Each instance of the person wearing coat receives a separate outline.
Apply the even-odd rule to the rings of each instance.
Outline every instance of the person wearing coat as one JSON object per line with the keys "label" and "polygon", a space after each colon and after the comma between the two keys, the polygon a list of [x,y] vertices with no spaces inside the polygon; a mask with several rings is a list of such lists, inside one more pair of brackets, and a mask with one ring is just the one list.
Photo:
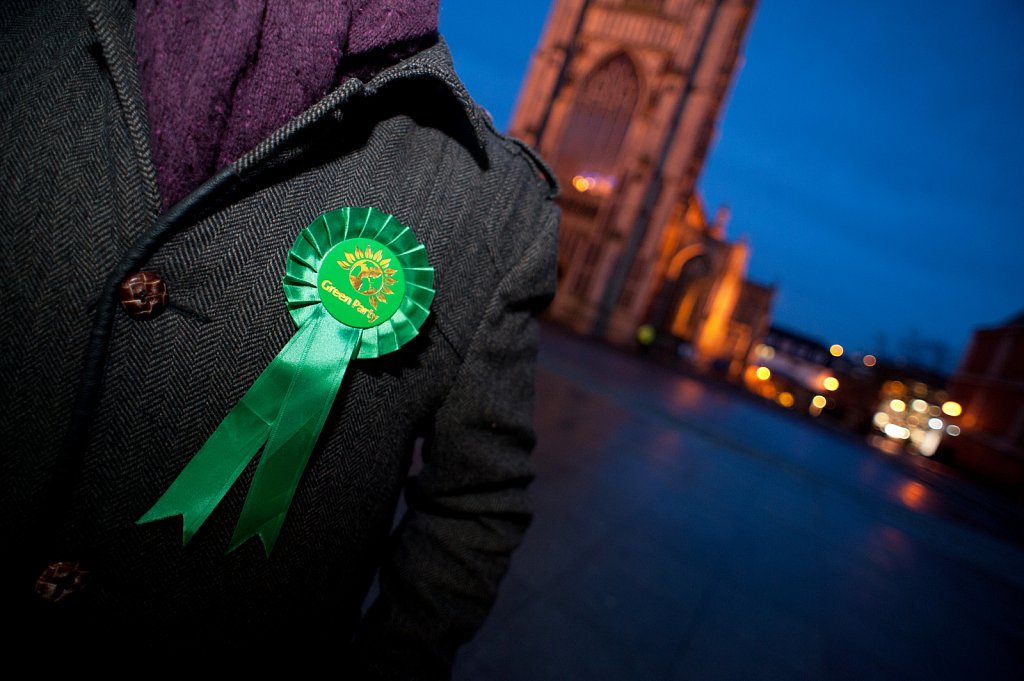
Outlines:
{"label": "person wearing coat", "polygon": [[[342,678],[448,679],[456,651],[482,624],[531,517],[526,489],[533,475],[533,381],[538,315],[554,294],[557,239],[556,185],[548,169],[521,143],[498,133],[457,79],[431,3],[358,3],[313,3],[292,16],[270,1],[257,16],[213,17],[198,11],[177,25],[230,20],[248,48],[198,41],[192,91],[172,81],[164,54],[175,44],[164,2],[6,2],[0,10],[0,334],[1,440],[0,509],[5,547],[2,588],[15,652],[79,651],[83,656],[138,653],[186,662],[193,656],[331,659]],[[306,227],[370,213],[407,230],[428,261],[407,271],[407,287],[432,289],[415,334],[374,354],[365,333],[351,357],[328,358],[287,389],[266,391],[276,399],[336,374],[341,378],[276,531],[237,535],[261,456],[244,463],[200,526],[183,534],[182,515],[151,513],[186,470],[298,334],[291,279]],[[234,110],[218,110],[210,143],[193,117],[175,120],[204,76],[213,103],[230,101]],[[310,62],[334,58],[327,72],[306,69],[289,45],[321,45],[325,35],[343,36]],[[239,50],[249,50],[225,90],[216,83]],[[292,74],[303,86],[287,92]],[[375,598],[363,604],[376,578]]]}

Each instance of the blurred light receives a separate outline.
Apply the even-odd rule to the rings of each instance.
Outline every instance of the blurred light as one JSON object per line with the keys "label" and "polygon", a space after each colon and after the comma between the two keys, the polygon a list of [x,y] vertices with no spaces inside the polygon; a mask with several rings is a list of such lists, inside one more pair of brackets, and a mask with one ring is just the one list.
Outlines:
{"label": "blurred light", "polygon": [[920,483],[915,481],[909,481],[902,485],[899,493],[901,501],[907,506],[912,509],[916,509],[920,507],[926,496],[927,492],[926,488]]}
{"label": "blurred light", "polygon": [[811,402],[813,406],[819,409],[823,409],[826,405],[827,401],[825,397],[821,395],[815,395]]}
{"label": "blurred light", "polygon": [[921,399],[915,399],[911,404],[913,411],[924,413],[928,407],[928,403]]}
{"label": "blurred light", "polygon": [[616,183],[614,176],[600,175],[584,175],[580,174],[575,176],[571,179],[571,185],[577,191],[583,193],[592,193],[599,196],[605,196],[611,194],[615,187]]}
{"label": "blurred light", "polygon": [[906,405],[904,401],[899,399],[892,399],[889,404],[890,409],[895,412],[902,412],[906,410]]}
{"label": "blurred light", "polygon": [[947,426],[946,431],[950,436],[957,436],[961,433],[961,429],[955,424],[950,424],[952,425]]}
{"label": "blurred light", "polygon": [[937,450],[942,437],[941,431],[935,430],[930,430],[926,432],[921,441],[917,446],[920,453],[927,457],[933,456]]}
{"label": "blurred light", "polygon": [[874,355],[868,354],[863,357],[863,364],[868,367],[872,367],[876,365],[878,359]]}
{"label": "blurred light", "polygon": [[929,415],[938,417],[941,413],[941,408],[937,405],[930,405],[928,411]]}
{"label": "blurred light", "polygon": [[766,359],[770,359],[774,358],[775,354],[775,350],[772,346],[762,345],[764,344],[758,346],[757,351],[757,355],[762,358]]}
{"label": "blurred light", "polygon": [[844,349],[841,345],[837,344],[833,344],[830,348],[830,353],[835,357],[840,357],[844,354]]}
{"label": "blurred light", "polygon": [[895,439],[908,439],[910,436],[910,431],[906,428],[889,422],[883,429],[886,435]]}
{"label": "blurred light", "polygon": [[824,379],[823,385],[827,390],[831,391],[835,391],[839,386],[839,381],[835,377],[829,376]]}
{"label": "blurred light", "polygon": [[884,384],[883,390],[888,393],[899,394],[904,392],[905,388],[904,384],[901,381],[896,380],[892,381],[889,381]]}
{"label": "blurred light", "polygon": [[869,443],[880,450],[889,455],[898,455],[901,451],[900,445],[888,438],[877,435],[872,435],[869,439]]}
{"label": "blurred light", "polygon": [[878,412],[874,415],[873,422],[878,429],[883,429],[885,425],[889,423],[889,416],[884,412]]}
{"label": "blurred light", "polygon": [[954,401],[947,401],[942,406],[942,412],[949,416],[955,417],[961,415],[962,411],[962,408],[960,404]]}
{"label": "blurred light", "polygon": [[757,378],[761,380],[768,380],[771,376],[771,370],[767,367],[762,366],[757,368],[756,373]]}
{"label": "blurred light", "polygon": [[639,326],[636,332],[636,335],[639,342],[644,345],[649,345],[654,341],[655,335],[655,330],[653,325],[647,324]]}
{"label": "blurred light", "polygon": [[943,428],[944,424],[942,420],[934,417],[929,419],[928,424],[931,429],[936,430],[940,430]]}
{"label": "blurred light", "polygon": [[788,392],[781,392],[778,397],[778,402],[783,406],[788,408],[793,406],[795,401],[793,395]]}
{"label": "blurred light", "polygon": [[907,423],[912,426],[917,426],[920,422],[918,417],[915,415],[910,415],[907,419]]}
{"label": "blurred light", "polygon": [[920,397],[926,396],[928,392],[928,386],[922,383],[915,383],[913,387],[914,394]]}

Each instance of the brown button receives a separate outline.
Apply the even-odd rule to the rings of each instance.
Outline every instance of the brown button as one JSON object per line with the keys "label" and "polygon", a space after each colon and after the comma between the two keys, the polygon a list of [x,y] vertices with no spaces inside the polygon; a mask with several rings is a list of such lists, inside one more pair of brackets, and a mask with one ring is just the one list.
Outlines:
{"label": "brown button", "polygon": [[153,272],[139,272],[128,277],[120,285],[119,290],[122,307],[129,316],[139,320],[147,320],[159,315],[167,306],[169,300],[166,285],[162,278]]}
{"label": "brown button", "polygon": [[53,603],[58,603],[80,591],[88,577],[89,573],[81,568],[79,561],[61,561],[52,563],[45,568],[38,578],[35,586],[36,594],[40,599]]}

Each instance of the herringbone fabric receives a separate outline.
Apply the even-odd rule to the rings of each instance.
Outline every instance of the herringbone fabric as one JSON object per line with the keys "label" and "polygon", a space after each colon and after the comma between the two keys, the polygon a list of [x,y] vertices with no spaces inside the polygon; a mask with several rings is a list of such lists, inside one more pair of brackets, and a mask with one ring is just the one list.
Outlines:
{"label": "herringbone fabric", "polygon": [[[553,294],[557,217],[545,169],[520,145],[497,134],[456,80],[443,42],[381,73],[368,84],[350,81],[265,140],[233,167],[161,217],[148,153],[138,82],[121,60],[131,59],[131,13],[123,7],[93,7],[86,12],[68,3],[25,2],[0,9],[0,238],[2,245],[0,347],[3,523],[9,550],[2,587],[33,627],[75,626],[89,645],[116,639],[133,651],[140,648],[271,651],[281,655],[340,657],[354,678],[446,678],[456,649],[481,624],[530,516],[525,490],[532,475],[532,370],[536,344],[535,316]],[[254,468],[247,470],[188,548],[182,548],[178,520],[137,526],[134,521],[154,502],[294,332],[281,288],[286,253],[299,231],[320,213],[345,205],[376,206],[414,229],[436,271],[437,297],[421,336],[395,354],[352,363],[270,560],[253,540],[226,557],[224,553]],[[167,282],[172,307],[151,321],[139,322],[118,311],[111,287],[120,272],[153,271]],[[40,610],[30,602],[32,582],[46,562],[81,559],[92,581],[61,610]],[[364,618],[360,604],[379,566],[381,595]],[[416,479],[407,479],[416,439],[423,438],[424,467]],[[409,512],[392,534],[392,516],[404,486]]]}

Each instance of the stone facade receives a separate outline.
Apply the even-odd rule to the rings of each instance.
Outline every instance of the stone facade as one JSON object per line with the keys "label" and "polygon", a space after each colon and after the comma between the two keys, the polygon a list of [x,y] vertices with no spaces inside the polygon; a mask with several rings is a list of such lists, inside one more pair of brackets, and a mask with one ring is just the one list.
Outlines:
{"label": "stone facade", "polygon": [[[728,89],[741,58],[740,51],[754,10],[755,0],[556,0],[525,80],[509,131],[534,146],[552,165],[563,187],[559,265],[560,287],[550,314],[578,332],[598,334],[618,344],[632,343],[638,326],[649,322],[670,333],[684,299],[705,304],[718,298],[719,308],[693,312],[694,319],[730,314],[741,297],[747,252],[745,244],[709,244],[716,236],[706,230],[685,233],[685,225],[707,220],[687,220],[695,199],[695,187]],[[695,257],[703,255],[708,273],[738,272],[733,284],[709,281],[708,296],[680,289],[678,276],[692,276],[701,263],[686,265],[684,251]],[[682,338],[700,343],[701,329],[690,329]],[[666,286],[677,294],[673,301],[658,300]],[[720,336],[728,325],[726,318],[715,333]],[[704,348],[712,341],[705,333]]]}

